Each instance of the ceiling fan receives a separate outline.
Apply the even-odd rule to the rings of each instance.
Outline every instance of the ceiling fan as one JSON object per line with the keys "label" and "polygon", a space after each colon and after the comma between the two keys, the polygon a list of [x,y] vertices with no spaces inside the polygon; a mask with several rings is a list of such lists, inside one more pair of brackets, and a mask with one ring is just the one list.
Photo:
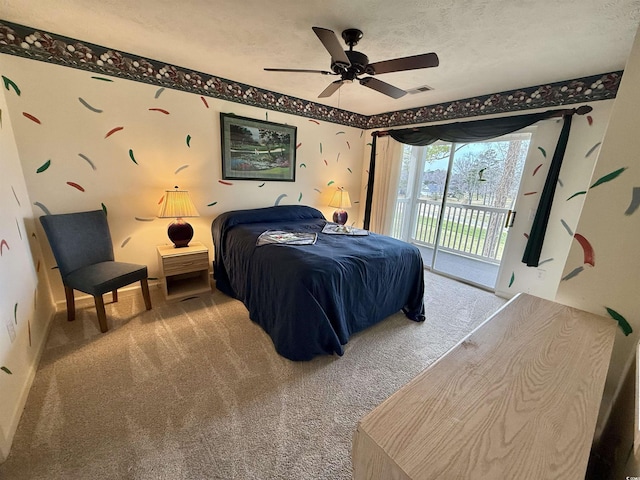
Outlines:
{"label": "ceiling fan", "polygon": [[371,76],[360,78],[361,74],[372,75],[433,67],[439,66],[439,59],[435,52],[393,59],[379,62],[371,63],[366,55],[352,49],[364,35],[361,30],[353,28],[346,29],[342,33],[342,37],[350,50],[344,51],[335,33],[331,30],[319,27],[311,27],[331,56],[331,71],[321,70],[265,68],[264,71],[286,72],[319,73],[325,75],[338,75],[342,78],[331,83],[325,90],[320,93],[319,98],[329,97],[339,89],[344,83],[358,80],[360,84],[396,99],[404,96],[407,92]]}

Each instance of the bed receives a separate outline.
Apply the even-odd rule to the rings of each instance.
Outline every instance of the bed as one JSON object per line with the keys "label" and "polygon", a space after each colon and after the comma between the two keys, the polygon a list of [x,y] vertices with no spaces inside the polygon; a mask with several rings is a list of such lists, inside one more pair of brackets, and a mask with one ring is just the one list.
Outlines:
{"label": "bed", "polygon": [[[424,320],[424,279],[422,258],[417,247],[390,237],[373,233],[361,236],[322,234],[327,221],[321,212],[309,206],[294,205],[225,212],[212,221],[211,231],[215,252],[213,267],[217,289],[243,302],[251,319],[262,327],[271,338],[278,353],[291,360],[309,360],[318,355],[329,354],[342,355],[350,336],[402,310],[409,319],[420,322]],[[257,246],[257,238],[268,230],[317,233],[315,243],[307,245],[270,244]]]}

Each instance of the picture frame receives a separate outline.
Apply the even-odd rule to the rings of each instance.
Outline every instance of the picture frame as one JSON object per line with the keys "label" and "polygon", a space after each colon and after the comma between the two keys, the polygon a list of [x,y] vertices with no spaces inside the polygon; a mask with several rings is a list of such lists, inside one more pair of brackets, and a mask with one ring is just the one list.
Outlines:
{"label": "picture frame", "polygon": [[229,180],[280,181],[295,182],[297,127],[249,118],[220,112],[222,152],[222,179]]}

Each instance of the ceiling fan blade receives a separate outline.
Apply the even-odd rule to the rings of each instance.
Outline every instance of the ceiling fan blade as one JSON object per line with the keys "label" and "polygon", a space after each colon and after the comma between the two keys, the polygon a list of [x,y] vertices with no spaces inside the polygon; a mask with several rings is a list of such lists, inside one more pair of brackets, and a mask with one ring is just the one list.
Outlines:
{"label": "ceiling fan blade", "polygon": [[333,61],[338,62],[347,66],[351,65],[350,61],[342,47],[335,33],[331,30],[319,27],[312,27],[313,30],[326,49],[330,54]]}
{"label": "ceiling fan blade", "polygon": [[285,72],[308,73],[319,73],[325,75],[337,75],[336,73],[322,70],[317,70],[297,69],[293,69],[271,68],[264,68],[265,71],[281,72]]}
{"label": "ceiling fan blade", "polygon": [[439,64],[439,60],[437,54],[433,53],[424,54],[400,58],[384,61],[369,64],[366,69],[366,73],[371,75],[410,70],[433,67],[437,67]]}
{"label": "ceiling fan blade", "polygon": [[361,85],[365,86],[396,99],[406,95],[407,92],[389,84],[385,82],[381,81],[376,78],[372,77],[367,77],[362,79],[358,79]]}
{"label": "ceiling fan blade", "polygon": [[343,80],[339,80],[332,82],[323,92],[322,91],[318,97],[319,98],[324,98],[329,97],[334,93],[341,87],[344,82]]}

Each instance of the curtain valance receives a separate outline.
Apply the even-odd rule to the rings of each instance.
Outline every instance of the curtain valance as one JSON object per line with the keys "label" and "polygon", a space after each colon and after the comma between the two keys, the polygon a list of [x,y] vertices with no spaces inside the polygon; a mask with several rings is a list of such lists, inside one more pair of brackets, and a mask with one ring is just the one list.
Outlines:
{"label": "curtain valance", "polygon": [[549,111],[541,113],[502,118],[462,122],[413,128],[393,130],[388,131],[388,135],[402,143],[417,146],[427,146],[439,140],[447,142],[476,142],[498,137],[511,133],[553,116]]}

